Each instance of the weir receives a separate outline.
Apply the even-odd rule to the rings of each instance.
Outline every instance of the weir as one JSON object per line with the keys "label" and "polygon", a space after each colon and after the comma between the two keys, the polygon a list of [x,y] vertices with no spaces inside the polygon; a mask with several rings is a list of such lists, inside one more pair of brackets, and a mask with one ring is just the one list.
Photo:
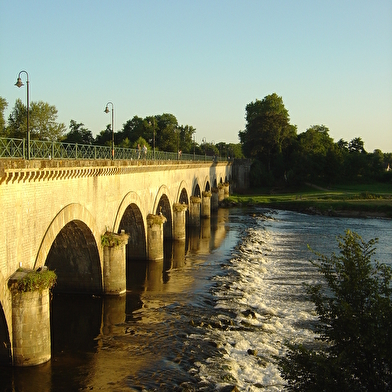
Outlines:
{"label": "weir", "polygon": [[[21,268],[33,270],[43,267],[56,271],[57,280],[54,291],[68,293],[93,293],[119,296],[126,292],[127,265],[134,260],[163,260],[163,240],[172,239],[181,242],[186,238],[186,227],[201,227],[201,216],[209,217],[212,209],[217,208],[215,194],[221,199],[229,194],[229,184],[238,180],[232,178],[232,162],[154,161],[118,161],[0,160],[0,204],[2,208],[2,219],[0,223],[5,240],[0,242],[0,300],[1,304],[0,335],[4,347],[0,353],[0,361],[19,366],[27,366],[44,362],[50,359],[49,293],[39,291],[32,300],[15,295],[8,289],[9,279]],[[37,309],[28,316],[32,331],[27,331],[24,317],[26,307]],[[26,334],[33,336],[37,347],[27,347]],[[37,335],[39,326],[43,336]],[[113,242],[105,242],[109,236]],[[210,189],[219,189],[218,194]],[[227,193],[220,191],[226,187]],[[207,236],[207,228],[202,228]],[[44,345],[41,351],[38,345]]]}

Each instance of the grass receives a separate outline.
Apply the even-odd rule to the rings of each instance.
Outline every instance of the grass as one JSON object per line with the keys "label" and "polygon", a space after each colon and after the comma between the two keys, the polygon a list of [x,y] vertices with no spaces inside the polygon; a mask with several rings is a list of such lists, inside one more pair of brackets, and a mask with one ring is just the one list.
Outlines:
{"label": "grass", "polygon": [[316,187],[309,184],[298,189],[263,189],[251,194],[243,195],[232,195],[227,199],[227,203],[236,205],[259,205],[273,208],[312,212],[334,215],[344,214],[373,215],[392,218],[392,185],[388,184],[369,184],[341,185],[328,189],[321,187]]}

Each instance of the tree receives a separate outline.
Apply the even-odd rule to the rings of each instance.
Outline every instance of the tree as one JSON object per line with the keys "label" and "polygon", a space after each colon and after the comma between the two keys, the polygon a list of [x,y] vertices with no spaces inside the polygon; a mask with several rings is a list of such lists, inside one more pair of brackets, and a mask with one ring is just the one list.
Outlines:
{"label": "tree", "polygon": [[[56,107],[42,101],[37,102],[31,102],[29,114],[29,126],[31,139],[35,139],[51,141],[57,141],[61,140],[66,128],[63,123],[57,123],[57,111]],[[14,107],[8,119],[8,126],[6,132],[8,137],[21,138],[25,138],[27,130],[27,109],[20,99],[17,99]]]}
{"label": "tree", "polygon": [[112,125],[108,124],[105,130],[103,130],[96,136],[94,144],[99,145],[104,145],[111,146],[112,140],[112,133],[111,126]]}
{"label": "tree", "polygon": [[319,335],[318,348],[308,348],[302,345],[288,345],[289,349],[286,357],[280,360],[279,365],[283,376],[288,382],[287,389],[291,391],[388,391],[392,390],[392,340],[391,336],[392,326],[392,289],[391,284],[392,268],[373,260],[377,238],[365,243],[357,233],[347,230],[344,236],[340,236],[338,242],[341,255],[332,254],[330,258],[315,252],[319,260],[311,262],[323,276],[323,283],[307,286],[307,292],[315,306],[319,321],[316,331]]}
{"label": "tree", "polygon": [[6,136],[5,131],[5,123],[4,112],[8,105],[7,101],[3,98],[0,95],[0,136]]}
{"label": "tree", "polygon": [[258,100],[252,102],[246,106],[246,130],[238,132],[245,157],[256,158],[261,161],[268,171],[274,171],[275,176],[282,176],[287,169],[288,164],[286,151],[290,151],[290,145],[296,140],[296,127],[289,123],[289,116],[288,112],[284,106],[282,98],[275,93],[265,97],[262,101]]}
{"label": "tree", "polygon": [[86,128],[85,128],[83,123],[78,123],[74,120],[71,120],[70,123],[69,128],[70,130],[65,136],[64,142],[71,143],[87,144],[91,144],[94,142],[94,138],[91,132],[91,131]]}
{"label": "tree", "polygon": [[329,135],[329,129],[324,125],[313,125],[304,132],[298,135],[298,147],[296,153],[296,170],[301,179],[313,181],[318,179],[328,177],[331,181],[331,174],[330,169],[335,169],[336,156],[333,139]]}

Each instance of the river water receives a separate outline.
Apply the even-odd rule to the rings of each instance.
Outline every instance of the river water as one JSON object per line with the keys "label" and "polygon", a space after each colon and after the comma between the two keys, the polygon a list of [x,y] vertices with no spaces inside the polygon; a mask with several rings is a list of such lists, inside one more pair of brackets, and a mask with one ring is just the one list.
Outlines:
{"label": "river water", "polygon": [[200,231],[191,232],[186,243],[165,244],[165,259],[161,262],[133,262],[127,272],[129,285],[127,294],[118,298],[54,295],[51,308],[52,358],[47,364],[30,368],[0,368],[0,391],[218,391],[228,386],[236,386],[241,391],[282,391],[284,384],[276,365],[276,358],[284,354],[284,342],[288,340],[297,342],[310,341],[314,336],[312,330],[316,318],[313,307],[304,294],[303,283],[315,282],[319,277],[308,260],[315,257],[306,246],[327,255],[338,251],[336,237],[348,229],[355,231],[367,240],[378,237],[376,259],[392,265],[392,220],[374,219],[353,219],[306,215],[293,212],[259,209],[235,209],[222,209],[210,220],[204,220]]}

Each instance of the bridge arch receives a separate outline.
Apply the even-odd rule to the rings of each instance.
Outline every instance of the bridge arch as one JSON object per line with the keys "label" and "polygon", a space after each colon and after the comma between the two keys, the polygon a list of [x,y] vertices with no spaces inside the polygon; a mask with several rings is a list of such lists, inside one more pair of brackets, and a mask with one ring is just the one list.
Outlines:
{"label": "bridge arch", "polygon": [[65,225],[58,234],[53,242],[45,263],[50,270],[56,271],[57,281],[53,291],[67,293],[95,293],[100,294],[102,291],[102,272],[99,255],[98,247],[94,237],[89,227],[83,222],[79,220],[72,220]]}
{"label": "bridge arch", "polygon": [[172,238],[172,207],[173,203],[169,197],[170,193],[168,188],[164,185],[162,185],[159,190],[156,197],[154,204],[153,213],[157,215],[161,213],[168,220],[164,224],[164,238]]}
{"label": "bridge arch", "polygon": [[189,204],[189,200],[188,187],[186,181],[182,181],[178,189],[176,200],[179,203],[184,203],[188,205]]}
{"label": "bridge arch", "polygon": [[[86,208],[79,204],[73,203],[63,208],[55,217],[48,228],[46,232],[39,248],[34,266],[35,269],[44,266],[50,250],[55,239],[62,229],[71,221],[77,221],[84,222],[86,226],[90,229],[95,240],[96,244],[100,244],[100,237],[102,233],[98,231],[94,217]],[[98,245],[98,250],[101,267],[102,265],[102,251]]]}

